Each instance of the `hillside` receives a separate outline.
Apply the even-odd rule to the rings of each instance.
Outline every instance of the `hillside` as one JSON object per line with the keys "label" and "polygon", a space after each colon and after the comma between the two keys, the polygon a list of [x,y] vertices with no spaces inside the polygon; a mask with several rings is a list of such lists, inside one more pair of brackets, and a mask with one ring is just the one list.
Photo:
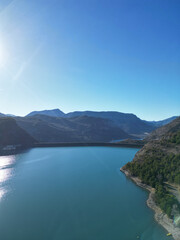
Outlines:
{"label": "hillside", "polygon": [[85,116],[70,118],[66,119],[66,118],[53,117],[42,115],[36,115],[32,117],[19,118],[21,117],[15,118],[18,125],[29,133],[35,139],[40,142],[108,142],[113,140],[120,139],[129,138],[130,136],[117,126],[113,125],[110,120],[106,119]]}
{"label": "hillside", "polygon": [[148,136],[146,138],[147,141],[158,140],[164,137],[165,138],[166,138],[170,137],[172,133],[178,131],[179,129],[180,121],[180,117],[177,118],[171,122],[159,128],[158,128],[154,131]]}
{"label": "hillside", "polygon": [[52,110],[35,111],[30,113],[25,117],[28,117],[38,115],[44,115],[54,117],[72,118],[77,117],[85,116],[99,118],[107,119],[111,121],[111,124],[120,127],[123,131],[136,137],[143,138],[149,133],[157,127],[147,121],[142,120],[135,115],[134,114],[117,112],[113,111],[103,111],[99,112],[91,111],[79,111],[71,112],[66,114],[61,111],[58,109],[54,109]]}
{"label": "hillside", "polygon": [[174,116],[163,120],[157,121],[144,121],[151,124],[156,127],[160,127],[165,125],[171,122],[177,118],[178,118],[178,116]]}
{"label": "hillside", "polygon": [[30,146],[35,142],[36,142],[33,137],[32,137],[26,132],[21,128],[19,127],[14,119],[6,117],[7,118],[1,118],[0,121],[0,146],[13,145],[19,145],[19,144],[23,146]]}
{"label": "hillside", "polygon": [[180,214],[180,204],[174,195],[171,194],[168,187],[167,188],[167,183],[170,184],[180,185],[180,117],[170,123],[158,129],[153,132],[147,137],[146,141],[148,141],[141,150],[137,152],[133,161],[124,166],[123,169],[127,170],[131,173],[132,177],[138,177],[143,183],[155,188],[154,200],[159,207],[171,218],[176,219]]}
{"label": "hillside", "polygon": [[133,135],[137,137],[143,137],[148,133],[155,129],[156,128],[148,123],[146,123],[135,115],[133,114],[117,112],[110,111],[104,112],[97,112],[89,111],[85,111],[83,112],[74,112],[66,114],[66,116],[67,118],[81,116],[88,116],[102,118],[111,120],[113,124],[121,128],[121,129],[129,134]]}

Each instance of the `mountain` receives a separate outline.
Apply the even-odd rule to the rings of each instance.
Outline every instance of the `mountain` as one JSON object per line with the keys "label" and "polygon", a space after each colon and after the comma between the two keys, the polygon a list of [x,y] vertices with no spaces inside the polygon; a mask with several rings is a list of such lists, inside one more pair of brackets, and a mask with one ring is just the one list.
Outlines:
{"label": "mountain", "polygon": [[32,144],[36,142],[33,137],[30,136],[26,131],[19,127],[14,119],[6,117],[7,118],[0,118],[0,146],[11,145],[15,145],[19,144],[23,146],[31,146]]}
{"label": "mountain", "polygon": [[45,115],[55,117],[63,117],[65,114],[61,111],[58,109],[51,109],[53,110],[48,110],[38,111],[34,111],[30,113],[27,115],[28,117],[38,115]]}
{"label": "mountain", "polygon": [[61,111],[58,109],[54,109],[52,110],[36,111],[32,112],[26,116],[44,115],[56,117],[70,118],[84,116],[107,119],[111,120],[112,125],[120,127],[122,130],[131,135],[137,138],[143,138],[145,137],[151,132],[155,129],[168,123],[178,117],[175,116],[164,120],[158,121],[148,121],[142,120],[135,115],[130,113],[124,113],[113,111],[102,111],[98,112],[94,111],[79,111],[71,112],[66,114]]}
{"label": "mountain", "polygon": [[10,117],[17,117],[15,115],[11,114],[5,114],[5,116]]}
{"label": "mountain", "polygon": [[0,113],[0,117],[5,117],[6,115],[2,113]]}
{"label": "mountain", "polygon": [[66,118],[68,118],[80,116],[86,116],[102,118],[106,119],[111,120],[112,124],[113,124],[121,128],[121,129],[129,134],[133,135],[137,137],[144,137],[148,133],[155,129],[155,126],[152,125],[147,122],[145,122],[133,114],[117,112],[113,111],[102,112],[86,111],[81,112],[75,111],[77,112],[72,112],[65,115]]}
{"label": "mountain", "polygon": [[0,117],[15,117],[15,115],[11,114],[6,114],[0,113]]}
{"label": "mountain", "polygon": [[36,115],[32,117],[19,117],[15,118],[18,125],[29,133],[35,139],[40,142],[107,142],[118,139],[130,138],[130,135],[125,132],[117,126],[113,125],[109,119],[105,119],[85,116],[76,117],[72,118],[64,118],[54,117],[43,115]]}
{"label": "mountain", "polygon": [[162,210],[165,213],[171,218],[177,219],[176,223],[180,225],[180,219],[178,218],[180,215],[180,200],[179,195],[173,192],[176,192],[180,185],[180,116],[168,124],[158,129],[153,132],[145,139],[147,142],[141,150],[137,152],[132,162],[129,163],[123,167],[123,170],[127,170],[131,175],[133,177],[138,177],[142,183],[150,186],[155,189],[155,193],[156,194],[152,195],[155,202]]}
{"label": "mountain", "polygon": [[[57,142],[58,141],[62,142],[64,137],[64,142],[79,141],[93,141],[94,138],[98,141],[103,141],[103,133],[101,132],[101,137],[98,138],[97,134],[98,130],[95,126],[100,119],[103,123],[107,125],[106,134],[104,132],[104,141],[115,140],[119,140],[123,138],[135,138],[140,139],[144,138],[151,132],[158,127],[172,121],[175,117],[155,122],[156,121],[150,122],[142,120],[135,115],[130,113],[124,113],[113,111],[103,111],[99,112],[91,111],[78,111],[72,112],[65,114],[61,110],[57,109],[51,109],[53,110],[34,111],[30,113],[24,118],[20,118],[12,116],[16,119],[19,124],[21,124],[24,129],[29,131],[30,134],[40,141]],[[89,131],[89,137],[82,136],[81,129],[83,129],[85,125],[85,122],[80,124],[80,121],[85,118],[88,123]],[[108,133],[108,129],[118,129],[118,135]],[[78,134],[77,130],[78,129],[77,125],[81,127]],[[83,130],[84,134],[87,135],[87,131]],[[37,133],[34,128],[33,130],[33,126],[36,126]],[[3,117],[6,115],[2,114],[0,116]],[[49,137],[48,139],[47,133],[49,133]],[[93,139],[92,133],[95,135]],[[28,119],[33,116],[34,118]],[[90,125],[91,127],[91,133],[90,130]],[[84,117],[82,119],[79,117]],[[92,118],[90,122],[90,118]],[[101,128],[100,126],[99,132]]]}
{"label": "mountain", "polygon": [[159,128],[158,128],[155,130],[149,135],[144,139],[148,142],[149,142],[153,140],[159,140],[164,137],[167,137],[169,133],[170,133],[175,130],[178,130],[179,128],[180,117],[177,117],[177,118],[169,123]]}
{"label": "mountain", "polygon": [[175,119],[179,117],[178,116],[174,116],[163,120],[157,121],[144,121],[147,123],[151,124],[156,127],[160,127],[165,125],[169,123]]}

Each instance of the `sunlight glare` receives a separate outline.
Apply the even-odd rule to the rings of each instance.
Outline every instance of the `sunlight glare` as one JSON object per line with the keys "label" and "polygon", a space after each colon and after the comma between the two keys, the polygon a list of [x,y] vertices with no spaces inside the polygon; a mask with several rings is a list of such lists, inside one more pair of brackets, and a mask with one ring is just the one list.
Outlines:
{"label": "sunlight glare", "polygon": [[0,199],[2,199],[2,198],[5,194],[6,192],[7,194],[7,190],[5,186],[5,182],[12,176],[13,169],[13,165],[15,162],[15,157],[13,156],[0,156]]}
{"label": "sunlight glare", "polygon": [[15,160],[14,156],[4,156],[0,157],[0,184],[4,183],[6,181],[10,178],[12,173],[13,167],[12,167],[15,161]]}

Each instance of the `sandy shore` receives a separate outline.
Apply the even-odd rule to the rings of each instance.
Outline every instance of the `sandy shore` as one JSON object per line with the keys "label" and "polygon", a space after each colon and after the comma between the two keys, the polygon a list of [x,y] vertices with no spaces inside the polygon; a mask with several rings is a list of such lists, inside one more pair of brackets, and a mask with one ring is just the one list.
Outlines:
{"label": "sandy shore", "polygon": [[120,172],[121,170],[125,175],[131,179],[139,186],[146,189],[150,192],[149,197],[147,201],[147,203],[148,207],[149,207],[155,211],[155,217],[156,221],[164,227],[168,232],[172,234],[173,238],[176,240],[180,240],[180,228],[175,226],[172,220],[168,218],[168,216],[162,212],[162,210],[156,205],[154,201],[154,197],[155,189],[147,185],[142,183],[140,179],[136,177],[132,177],[132,176],[128,171],[123,169],[124,168],[120,168]]}

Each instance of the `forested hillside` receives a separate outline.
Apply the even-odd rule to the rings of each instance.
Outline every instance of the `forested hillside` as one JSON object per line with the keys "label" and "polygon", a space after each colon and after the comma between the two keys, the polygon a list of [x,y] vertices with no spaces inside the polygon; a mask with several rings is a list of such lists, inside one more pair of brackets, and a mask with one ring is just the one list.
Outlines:
{"label": "forested hillside", "polygon": [[132,175],[141,178],[142,182],[156,189],[155,198],[156,202],[165,213],[171,218],[180,211],[180,205],[178,201],[168,190],[165,183],[171,183],[175,184],[180,185],[180,118],[178,118],[171,123],[157,130],[150,135],[148,139],[159,139],[157,140],[152,140],[145,145],[136,155],[133,161],[124,166],[124,169],[128,170]]}

